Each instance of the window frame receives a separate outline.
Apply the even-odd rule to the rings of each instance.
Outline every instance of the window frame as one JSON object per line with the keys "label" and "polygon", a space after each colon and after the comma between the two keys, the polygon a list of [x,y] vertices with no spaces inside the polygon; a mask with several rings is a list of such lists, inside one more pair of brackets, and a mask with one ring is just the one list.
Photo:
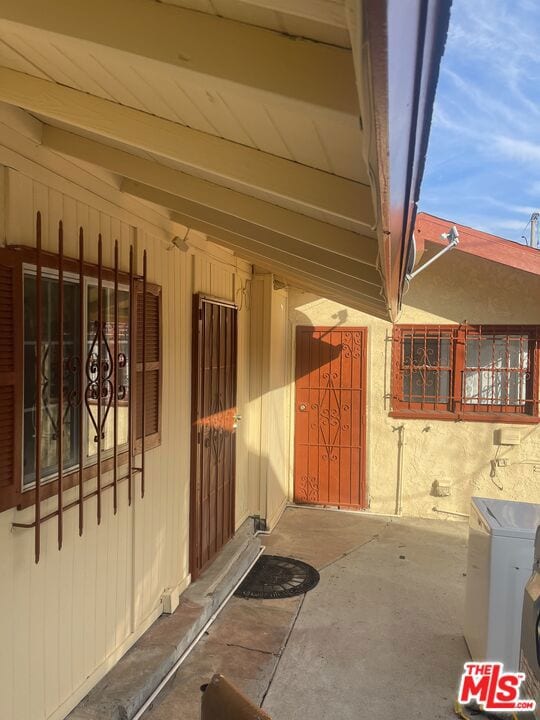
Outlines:
{"label": "window frame", "polygon": [[[21,325],[20,330],[20,346],[19,353],[22,359],[24,336],[24,289],[23,282],[25,265],[36,266],[37,250],[34,246],[10,245],[2,250],[7,254],[7,261],[17,268],[20,279],[19,297],[16,307],[16,316]],[[7,494],[0,496],[0,512],[13,508],[21,510],[34,506],[36,498],[35,483],[23,491],[21,477]],[[43,270],[59,272],[59,255],[53,251],[41,250]],[[58,494],[58,479],[57,478],[40,483],[40,498],[42,502]],[[62,483],[64,492],[76,487],[79,481],[78,464],[76,470],[71,469],[63,474]],[[64,255],[63,262],[63,274],[79,275],[80,261]],[[98,278],[99,274],[97,264],[84,259],[82,265],[84,278]],[[84,484],[97,478],[97,462],[83,467],[83,480]],[[137,295],[142,291],[142,281],[138,276],[134,276],[129,299],[135,304]],[[159,446],[161,441],[161,432],[147,439],[144,447],[147,451]],[[117,468],[129,465],[129,449],[117,453]],[[103,282],[114,283],[114,270],[104,265],[101,274]],[[101,470],[103,474],[112,471],[114,458],[102,459]],[[118,270],[118,283],[129,287],[129,273]],[[137,415],[136,396],[136,373],[133,377],[134,421]],[[141,439],[134,438],[134,450],[137,455],[141,450]],[[161,293],[160,286],[148,283],[147,290]],[[137,344],[136,325],[129,330],[133,333],[133,346]],[[160,376],[159,420],[161,424],[161,395],[162,381]],[[162,340],[161,312],[159,329],[160,347]],[[20,402],[22,407],[22,386],[20,392]],[[21,361],[21,386],[23,378]],[[23,450],[21,441],[21,454]]]}
{"label": "window frame", "polygon": [[[540,326],[527,324],[506,325],[480,324],[475,325],[463,324],[397,324],[393,326],[392,343],[391,402],[390,417],[409,419],[427,419],[507,423],[516,424],[535,424],[540,423],[539,394],[540,346]],[[529,334],[528,356],[529,360],[529,373],[527,399],[521,411],[516,405],[490,405],[464,402],[463,381],[466,368],[466,343],[468,336],[512,335]],[[430,403],[422,402],[410,402],[404,399],[403,386],[402,357],[405,333],[414,331],[451,333],[452,341],[451,355],[452,363],[450,386],[450,396],[447,409],[427,407]]]}
{"label": "window frame", "polygon": [[[78,329],[85,335],[88,331],[89,303],[89,287],[98,287],[98,274],[96,268],[93,274],[84,273],[83,282],[83,296],[84,300],[83,315],[83,328]],[[24,324],[25,320],[24,295],[25,277],[35,277],[37,273],[37,267],[35,263],[22,261],[22,282],[23,296],[22,301],[23,343],[24,345]],[[31,482],[24,484],[24,441],[20,459],[21,467],[20,486],[19,491],[22,496],[34,490],[36,485],[36,478]],[[64,489],[71,487],[69,483],[73,474],[77,483],[79,472],[79,461],[64,470],[62,478]],[[58,261],[56,268],[50,267],[46,258],[42,266],[42,278],[59,281]],[[87,445],[90,426],[90,420],[87,413],[83,413],[83,425],[80,431],[79,441]],[[41,478],[39,490],[43,491],[42,498],[47,496],[45,488],[51,483],[55,483],[58,479],[58,472],[54,472]],[[86,470],[97,465],[97,453],[90,455],[84,449],[83,454],[83,477]],[[118,444],[117,455],[119,465],[127,463],[128,442]],[[79,274],[71,270],[63,271],[64,282],[69,282],[78,288],[80,279]],[[128,292],[130,303],[134,301],[134,294],[128,282],[118,282],[118,292]],[[104,462],[113,458],[114,449],[102,450],[102,457]],[[102,289],[114,289],[114,282],[110,280],[102,280]],[[81,362],[80,373],[81,388],[84,382],[85,374],[84,366]],[[23,402],[21,424],[21,431],[24,439],[24,414],[25,410]],[[24,352],[23,355],[22,380],[24,386],[25,378]],[[130,376],[132,371],[130,356],[128,365]],[[64,258],[64,264],[69,265],[69,258]],[[94,478],[95,474],[90,473],[88,479]],[[130,338],[134,328],[129,328]],[[125,453],[126,459],[123,463],[121,459]],[[128,409],[132,402],[131,396],[128,403]],[[131,338],[129,342],[131,348]]]}
{"label": "window frame", "polygon": [[[22,357],[23,361],[22,367],[23,399],[22,407],[21,428],[23,441],[22,445],[20,461],[20,485],[19,490],[21,494],[35,489],[36,481],[35,476],[32,482],[25,483],[24,465],[25,455],[24,449],[25,431],[25,414],[26,410],[24,405],[25,387],[26,382],[25,371],[25,353],[23,349]],[[26,342],[25,337],[25,281],[27,277],[36,277],[37,271],[37,265],[30,263],[22,262],[22,289],[23,293],[22,304],[22,336],[23,346]],[[53,280],[58,281],[59,272],[44,265],[42,269],[42,279]],[[58,476],[58,472],[53,472],[42,477],[40,481],[40,487],[44,487],[50,482],[57,480]],[[78,275],[72,272],[64,272],[64,281],[79,286]],[[78,470],[78,462],[73,466],[69,466],[64,473],[64,478]]]}
{"label": "window frame", "polygon": [[[413,358],[415,353],[414,346],[414,330],[420,327],[424,328],[424,339],[428,338],[432,339],[445,340],[449,340],[448,359],[448,365],[441,366],[440,364],[434,365],[424,364],[425,368],[433,367],[432,373],[438,369],[442,369],[449,372],[448,393],[448,401],[444,402],[437,395],[431,396],[426,396],[424,400],[412,402],[398,400],[400,409],[408,409],[411,404],[426,412],[443,413],[447,412],[453,393],[454,360],[455,350],[454,342],[455,336],[454,328],[450,326],[406,326],[401,333],[401,342],[398,360],[399,374],[401,381],[401,387],[403,390],[403,382],[405,375],[402,373],[404,341],[406,332],[411,333],[411,355]],[[438,361],[440,362],[440,350]]]}
{"label": "window frame", "polygon": [[[84,295],[85,299],[84,312],[84,326],[86,333],[88,330],[88,295],[90,286],[98,288],[98,282],[96,277],[84,275]],[[118,292],[127,292],[131,304],[134,300],[134,293],[127,283],[118,282]],[[94,455],[90,455],[84,450],[84,458],[83,467],[89,467],[97,463],[97,451]],[[88,413],[84,414],[83,429],[84,440],[88,443],[88,431],[91,427],[89,421]],[[104,460],[114,457],[114,448],[101,450],[101,455]],[[117,451],[118,456],[128,451],[128,441],[126,438],[126,442],[118,444]],[[106,280],[102,280],[102,289],[114,290],[114,282]],[[135,408],[135,398],[131,396],[131,387],[130,394],[127,404],[128,412],[131,407]],[[135,343],[132,344],[132,338],[133,328],[129,327],[129,333],[128,348],[135,347]],[[132,359],[129,355],[128,366],[130,379],[132,377]],[[118,407],[122,406],[122,401],[118,400]],[[84,379],[84,368],[81,369]]]}

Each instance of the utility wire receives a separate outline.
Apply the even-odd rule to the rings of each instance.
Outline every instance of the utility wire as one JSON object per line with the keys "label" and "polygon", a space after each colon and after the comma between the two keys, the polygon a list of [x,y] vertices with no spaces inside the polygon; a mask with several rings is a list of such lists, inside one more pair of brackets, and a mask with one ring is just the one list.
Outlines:
{"label": "utility wire", "polygon": [[522,231],[520,239],[526,240],[525,241],[528,246],[529,242],[528,238],[525,234],[528,228],[531,223],[531,218],[529,218],[528,222],[527,222]]}

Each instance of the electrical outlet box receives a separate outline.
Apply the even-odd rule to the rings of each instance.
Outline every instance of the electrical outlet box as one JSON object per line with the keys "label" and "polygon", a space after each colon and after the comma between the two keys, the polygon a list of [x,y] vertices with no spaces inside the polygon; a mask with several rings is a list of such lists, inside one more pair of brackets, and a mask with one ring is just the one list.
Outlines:
{"label": "electrical outlet box", "polygon": [[520,445],[521,441],[521,433],[519,429],[509,427],[507,428],[500,428],[494,431],[494,445],[500,445],[515,446]]}
{"label": "electrical outlet box", "polygon": [[438,497],[447,497],[451,495],[451,485],[444,482],[440,482],[439,480],[435,480],[432,484],[432,488],[431,495]]}
{"label": "electrical outlet box", "polygon": [[497,467],[507,467],[508,465],[508,459],[506,458],[498,458],[497,461]]}

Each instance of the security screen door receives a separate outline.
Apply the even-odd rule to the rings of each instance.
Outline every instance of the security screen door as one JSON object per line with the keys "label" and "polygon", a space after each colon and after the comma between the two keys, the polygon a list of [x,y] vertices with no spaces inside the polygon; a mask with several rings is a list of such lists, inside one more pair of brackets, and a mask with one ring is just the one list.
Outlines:
{"label": "security screen door", "polygon": [[190,527],[190,571],[193,579],[204,570],[223,546],[234,535],[235,511],[235,448],[237,361],[237,309],[233,304],[196,294],[194,298],[193,307],[192,416]]}
{"label": "security screen door", "polygon": [[366,508],[365,470],[366,347],[367,329],[356,327],[321,327],[299,326],[296,335],[295,451],[294,484],[294,499],[296,503],[335,506],[341,508]]}

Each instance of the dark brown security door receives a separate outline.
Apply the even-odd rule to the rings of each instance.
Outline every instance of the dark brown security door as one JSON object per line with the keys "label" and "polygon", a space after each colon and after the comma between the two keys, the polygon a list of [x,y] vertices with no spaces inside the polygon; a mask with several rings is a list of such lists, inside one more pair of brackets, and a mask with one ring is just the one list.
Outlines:
{"label": "dark brown security door", "polygon": [[195,294],[193,307],[192,428],[190,522],[190,569],[193,580],[208,565],[223,546],[234,535],[235,509],[235,450],[237,343],[237,310],[235,305]]}
{"label": "dark brown security door", "polygon": [[348,327],[336,328],[303,326],[297,328],[296,347],[295,446],[294,499],[297,503],[324,505],[360,509],[366,507],[365,467],[366,348],[367,329]]}

